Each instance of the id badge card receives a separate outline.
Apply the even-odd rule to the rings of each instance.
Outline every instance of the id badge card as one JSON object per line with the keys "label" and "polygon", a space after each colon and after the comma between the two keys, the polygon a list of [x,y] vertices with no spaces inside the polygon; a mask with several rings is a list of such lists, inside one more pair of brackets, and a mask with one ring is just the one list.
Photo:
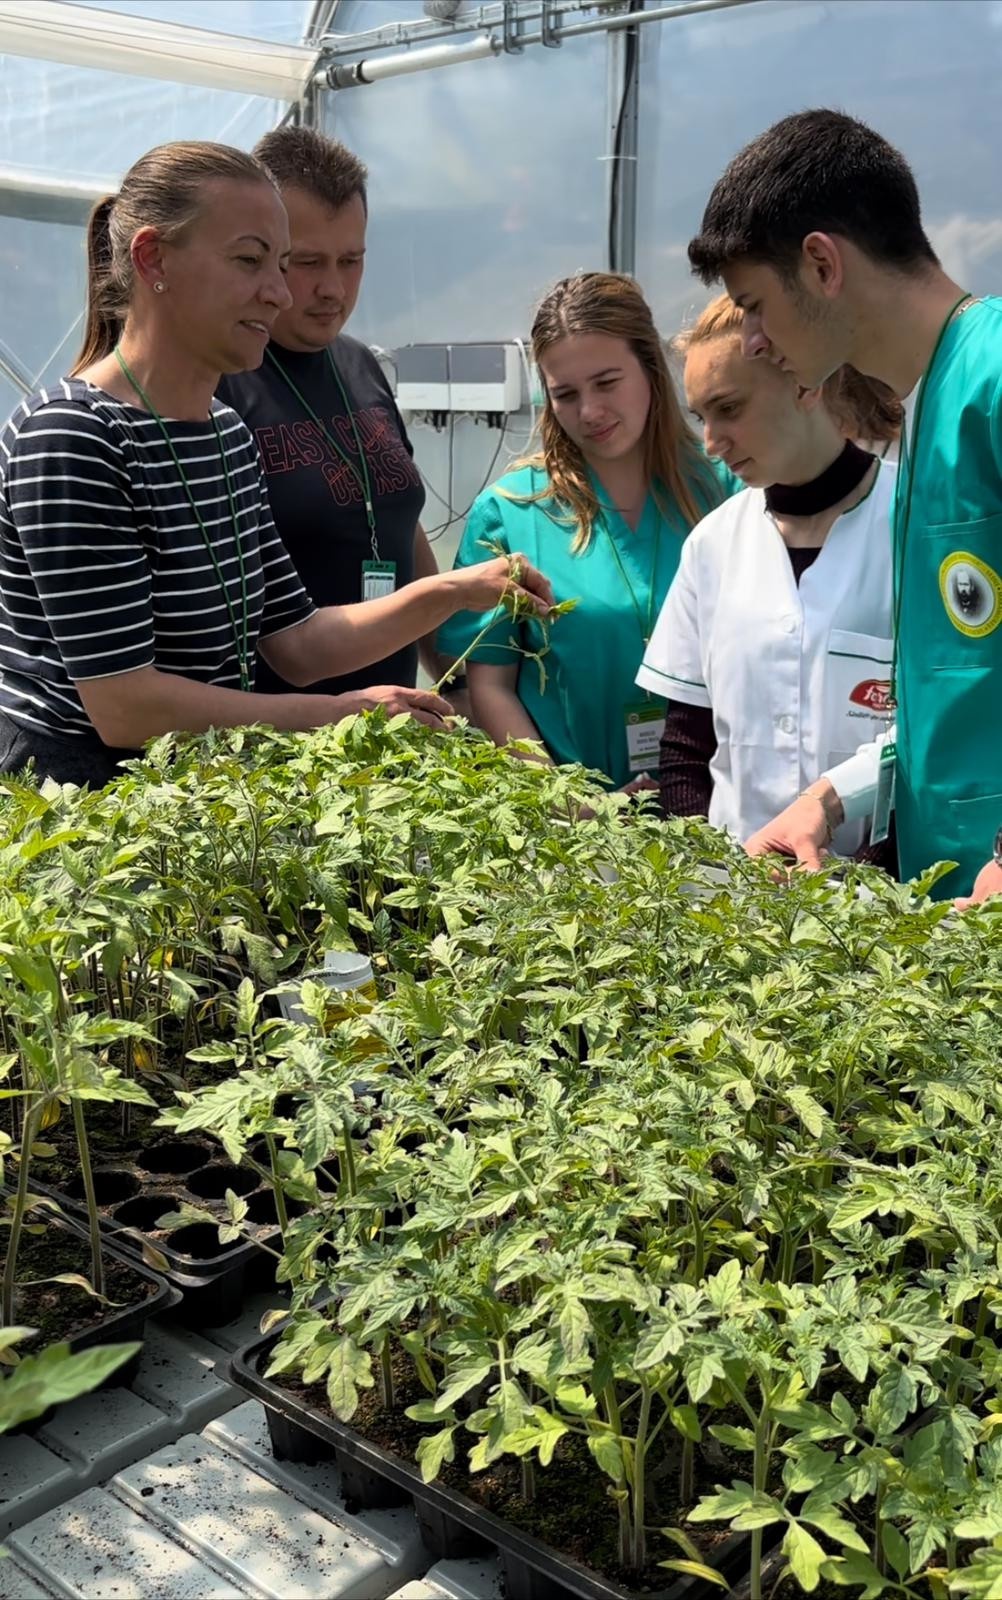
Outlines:
{"label": "id badge card", "polygon": [[881,747],[877,786],[870,832],[870,845],[878,845],[888,838],[891,815],[894,807],[896,766],[896,746],[892,741]]}
{"label": "id badge card", "polygon": [[362,600],[365,602],[391,595],[396,589],[396,562],[368,560],[362,562]]}
{"label": "id badge card", "polygon": [[666,718],[665,711],[655,703],[645,702],[628,705],[625,709],[625,722],[629,771],[634,774],[647,773],[659,763],[661,739],[664,731]]}

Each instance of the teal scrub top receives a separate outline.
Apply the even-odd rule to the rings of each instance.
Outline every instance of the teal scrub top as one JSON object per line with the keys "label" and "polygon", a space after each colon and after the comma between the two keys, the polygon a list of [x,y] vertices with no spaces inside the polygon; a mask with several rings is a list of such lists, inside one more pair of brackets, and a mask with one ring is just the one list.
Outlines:
{"label": "teal scrub top", "polygon": [[[517,694],[555,763],[578,762],[603,774],[612,786],[619,787],[638,775],[629,766],[625,722],[627,707],[659,702],[635,686],[649,625],[655,622],[677,568],[687,523],[677,507],[664,516],[650,493],[635,532],[619,514],[596,479],[591,480],[601,503],[587,548],[575,554],[571,548],[577,528],[560,508],[548,499],[527,503],[524,497],[545,491],[549,480],[541,469],[526,466],[505,475],[473,503],[456,559],[456,567],[490,559],[485,538],[511,552],[520,552],[550,580],[556,600],[578,599],[577,607],[550,625],[549,652],[542,658],[548,681],[542,689],[537,664],[519,655],[507,642],[516,636],[524,647],[539,649],[543,632],[535,621],[516,624],[505,616],[470,656],[471,661],[518,665]],[[463,612],[446,622],[438,632],[438,649],[447,656],[460,656],[491,615]],[[697,496],[708,510],[742,486],[726,469],[714,467]]]}
{"label": "teal scrub top", "polygon": [[1002,821],[1002,351],[1002,299],[995,297],[971,304],[948,327],[916,403],[905,465],[899,474],[895,514],[895,561],[898,619],[896,815],[902,873],[909,878],[937,859],[955,859],[960,867],[937,887],[944,897],[968,892],[978,871],[991,856],[994,836]]}

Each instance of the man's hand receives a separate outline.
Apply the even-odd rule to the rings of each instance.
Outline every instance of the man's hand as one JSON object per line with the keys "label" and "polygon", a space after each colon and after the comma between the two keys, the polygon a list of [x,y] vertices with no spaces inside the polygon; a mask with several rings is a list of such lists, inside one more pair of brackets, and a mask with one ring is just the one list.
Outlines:
{"label": "man's hand", "polygon": [[350,715],[383,707],[390,717],[404,712],[428,726],[438,729],[446,728],[446,719],[454,714],[454,708],[442,697],[430,691],[397,686],[380,685],[331,697],[326,701],[332,713],[326,720],[336,722]]}
{"label": "man's hand", "polygon": [[980,871],[975,881],[971,895],[957,898],[954,903],[957,910],[963,910],[980,903],[996,894],[1002,894],[1002,869],[993,858]]}
{"label": "man's hand", "polygon": [[458,609],[485,611],[495,608],[505,595],[523,595],[531,608],[544,617],[553,604],[553,592],[548,580],[521,555],[512,554],[474,565],[455,569],[443,579],[459,592]]}
{"label": "man's hand", "polygon": [[751,857],[777,853],[795,859],[798,865],[808,870],[817,870],[822,867],[834,830],[843,820],[842,805],[832,785],[822,778],[763,828],[759,830],[745,842],[744,848]]}

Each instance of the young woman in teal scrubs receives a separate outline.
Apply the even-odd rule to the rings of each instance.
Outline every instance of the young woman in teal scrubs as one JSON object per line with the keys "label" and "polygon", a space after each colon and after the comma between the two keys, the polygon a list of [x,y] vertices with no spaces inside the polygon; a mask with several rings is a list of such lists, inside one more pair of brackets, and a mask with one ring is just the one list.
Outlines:
{"label": "young woman in teal scrubs", "polygon": [[[635,282],[625,277],[591,271],[563,280],[545,297],[534,319],[531,348],[544,384],[540,451],[520,462],[474,501],[457,557],[457,567],[484,560],[489,549],[520,553],[546,570],[558,600],[575,599],[578,606],[551,626],[542,680],[537,662],[521,652],[540,650],[544,634],[535,620],[517,626],[504,616],[471,654],[467,671],[474,719],[500,745],[512,739],[540,741],[555,762],[581,762],[618,787],[652,787],[663,723],[663,701],[638,690],[634,681],[650,634],[676,570],[683,541],[694,523],[741,485],[724,469],[709,463],[683,419],[651,312]],[[458,657],[491,617],[461,612],[439,630],[441,652]]]}

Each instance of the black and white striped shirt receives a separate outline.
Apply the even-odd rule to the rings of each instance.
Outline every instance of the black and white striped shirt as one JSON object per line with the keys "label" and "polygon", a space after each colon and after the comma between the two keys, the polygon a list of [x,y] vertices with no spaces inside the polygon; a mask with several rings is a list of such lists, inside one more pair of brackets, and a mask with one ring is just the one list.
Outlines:
{"label": "black and white striped shirt", "polygon": [[[222,587],[169,449],[154,417],[78,379],[66,379],[22,402],[0,435],[0,710],[21,724],[58,736],[94,735],[73,683],[122,674],[150,666],[208,684],[240,688],[240,656]],[[245,566],[249,664],[252,674],[257,641],[303,622],[315,610],[274,528],[254,438],[233,410],[213,401],[238,514],[235,532],[216,434],[211,422],[168,421],[166,425],[209,536],[241,633],[244,613],[236,537]]]}

